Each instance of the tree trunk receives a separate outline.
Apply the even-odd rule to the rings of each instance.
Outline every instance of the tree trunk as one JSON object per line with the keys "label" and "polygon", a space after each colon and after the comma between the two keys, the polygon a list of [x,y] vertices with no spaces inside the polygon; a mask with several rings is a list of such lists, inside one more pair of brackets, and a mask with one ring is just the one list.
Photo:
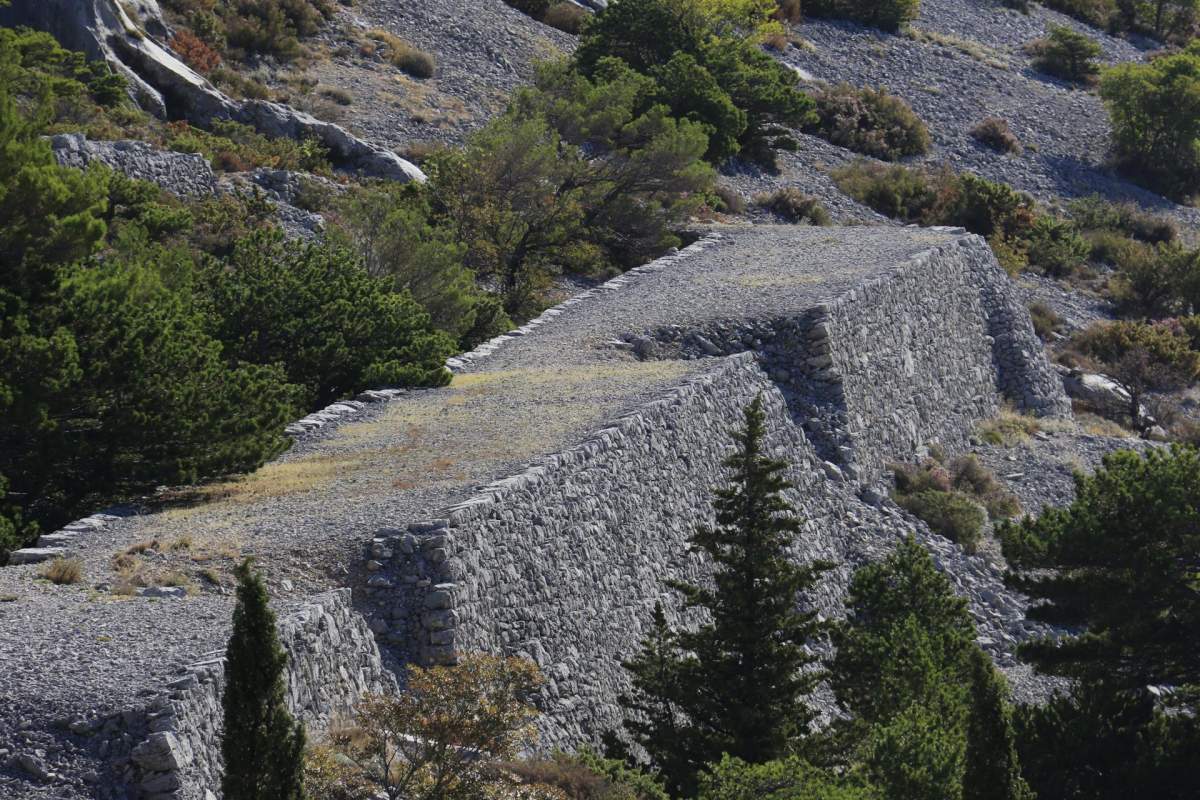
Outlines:
{"label": "tree trunk", "polygon": [[[84,52],[90,59],[102,59],[129,81],[131,97],[144,109],[162,119],[183,119],[203,129],[220,120],[233,120],[251,126],[268,137],[318,140],[328,149],[335,164],[375,177],[404,181],[425,179],[423,173],[415,166],[383,148],[354,137],[340,127],[277,103],[254,100],[239,102],[227,97],[176,57],[165,45],[169,32],[156,0],[13,0],[9,6],[0,8],[0,26],[27,26],[49,32],[65,47]],[[138,17],[132,20],[127,11]]]}

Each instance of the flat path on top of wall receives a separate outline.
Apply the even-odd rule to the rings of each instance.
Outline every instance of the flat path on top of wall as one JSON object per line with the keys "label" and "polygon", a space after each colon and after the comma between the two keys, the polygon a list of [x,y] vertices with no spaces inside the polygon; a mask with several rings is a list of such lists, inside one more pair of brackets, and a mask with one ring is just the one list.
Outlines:
{"label": "flat path on top of wall", "polygon": [[851,227],[766,226],[714,228],[724,239],[674,268],[642,274],[624,290],[605,294],[573,308],[558,321],[539,330],[537,334],[513,341],[468,370],[493,371],[549,361],[582,363],[618,357],[611,343],[615,337],[638,334],[674,325],[686,329],[724,320],[766,319],[793,315],[851,291],[865,280],[890,271],[917,254],[955,241],[964,235],[931,229],[873,226]]}
{"label": "flat path on top of wall", "polygon": [[[11,736],[44,737],[61,722],[88,712],[136,707],[140,691],[169,680],[174,669],[224,645],[232,603],[229,571],[243,556],[254,556],[277,595],[284,598],[366,581],[363,547],[375,530],[435,516],[482,485],[512,473],[540,455],[560,451],[703,366],[705,361],[642,361],[609,343],[616,337],[666,325],[687,326],[709,320],[774,316],[805,309],[954,236],[927,230],[892,228],[729,228],[719,244],[654,272],[636,276],[623,288],[582,301],[546,324],[474,363],[446,389],[411,393],[320,436],[308,440],[247,478],[201,489],[201,502],[122,520],[81,539],[82,583],[60,587],[39,579],[35,565],[0,568],[0,680],[0,744]],[[194,593],[181,599],[115,596],[123,577],[137,582],[190,584]]]}

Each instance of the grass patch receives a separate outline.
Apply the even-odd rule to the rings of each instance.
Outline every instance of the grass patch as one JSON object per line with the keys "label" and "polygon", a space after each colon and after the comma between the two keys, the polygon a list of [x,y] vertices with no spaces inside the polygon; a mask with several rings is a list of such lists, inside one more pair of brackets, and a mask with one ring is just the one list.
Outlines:
{"label": "grass patch", "polygon": [[1041,430],[1041,425],[1036,418],[1018,413],[1009,409],[1004,409],[994,418],[982,422],[977,426],[976,433],[982,441],[996,446],[1013,447],[1027,442],[1031,436]]}
{"label": "grass patch", "polygon": [[367,37],[385,48],[383,55],[393,66],[414,77],[425,79],[433,77],[436,70],[436,61],[433,55],[421,50],[383,29],[373,29],[366,33]]}
{"label": "grass patch", "polygon": [[954,50],[966,55],[978,62],[995,69],[1008,70],[1011,66],[1006,56],[999,51],[975,41],[952,35],[923,29],[910,25],[904,29],[903,35],[912,40],[917,42],[935,45]]}
{"label": "grass patch", "polygon": [[81,583],[83,574],[82,563],[78,558],[70,558],[58,557],[44,564],[38,571],[39,577],[58,585],[71,585]]}

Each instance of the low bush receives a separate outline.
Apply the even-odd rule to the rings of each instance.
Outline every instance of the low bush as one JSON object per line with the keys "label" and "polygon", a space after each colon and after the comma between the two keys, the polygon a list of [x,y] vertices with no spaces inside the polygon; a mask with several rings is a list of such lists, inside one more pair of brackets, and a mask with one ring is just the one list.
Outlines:
{"label": "low bush", "polygon": [[945,464],[941,450],[932,448],[934,455],[918,464],[892,464],[895,483],[893,498],[897,504],[925,521],[933,531],[954,540],[971,553],[978,547],[986,518],[999,519],[1020,514],[1020,503],[974,455],[961,456]]}
{"label": "low bush", "polygon": [[967,455],[955,459],[949,466],[953,485],[957,490],[965,492],[980,501],[992,519],[1010,518],[1019,514],[1021,510],[1019,500],[998,481],[993,473],[981,463],[975,455]]}
{"label": "low bush", "polygon": [[589,13],[579,6],[569,2],[560,2],[550,6],[541,18],[544,23],[561,31],[574,35],[578,35],[582,29],[584,23]]}
{"label": "low bush", "polygon": [[985,443],[1005,447],[1012,447],[1028,441],[1029,437],[1041,430],[1041,425],[1037,419],[1008,409],[1004,409],[995,417],[981,422],[977,428],[977,434]]}
{"label": "low bush", "polygon": [[381,29],[374,29],[367,32],[367,37],[385,46],[387,60],[394,66],[412,76],[423,79],[433,77],[436,70],[436,61],[434,56],[413,46],[388,31]]}
{"label": "low bush", "polygon": [[196,128],[183,121],[168,123],[164,145],[177,152],[204,154],[218,171],[240,172],[260,167],[329,174],[333,171],[325,149],[316,139],[300,141],[288,138],[268,138],[250,127],[229,121],[218,121],[213,124],[211,132]]}
{"label": "low bush", "polygon": [[715,210],[737,215],[744,214],[747,207],[746,201],[738,191],[726,185],[716,185],[713,190]]}
{"label": "low bush", "polygon": [[1026,48],[1037,70],[1074,83],[1091,84],[1099,73],[1099,67],[1093,60],[1102,53],[1100,46],[1095,40],[1064,26],[1052,26],[1047,37],[1033,41]]}
{"label": "low bush", "polygon": [[808,130],[837,145],[862,154],[886,160],[897,160],[903,157],[927,153],[931,144],[931,139],[926,126],[905,101],[882,88],[856,88],[845,83],[821,90],[815,94],[817,121]]}
{"label": "low bush", "polygon": [[243,56],[268,55],[284,60],[293,60],[304,53],[300,40],[318,32],[337,12],[336,0],[239,0],[235,2],[213,2],[209,0],[164,0],[163,4],[181,26],[180,33],[187,30],[215,49]]}
{"label": "low bush", "polygon": [[933,532],[941,535],[959,544],[966,552],[974,552],[982,538],[986,512],[979,504],[962,492],[929,490],[911,494],[897,495],[896,503],[925,522]]}
{"label": "low bush", "polygon": [[987,117],[970,130],[970,134],[973,138],[992,149],[1003,153],[1020,154],[1023,149],[1020,142],[1004,119],[996,117]]}
{"label": "low bush", "polygon": [[917,18],[919,11],[919,0],[815,0],[803,4],[803,12],[809,16],[841,18],[851,19],[866,25],[890,32],[894,32]]}
{"label": "low bush", "polygon": [[1070,223],[1046,215],[1038,217],[1029,230],[1027,236],[1028,245],[1026,251],[1029,265],[1052,277],[1067,277],[1085,263],[1091,251],[1091,246],[1076,230]]}
{"label": "low bush", "polygon": [[70,558],[58,557],[45,563],[38,571],[39,577],[59,585],[70,585],[80,583],[82,579],[82,561],[77,558]]}
{"label": "low bush", "polygon": [[1124,321],[1097,323],[1075,334],[1071,340],[1069,353],[1078,361],[1109,376],[1123,387],[1129,395],[1128,414],[1131,424],[1140,429],[1145,427],[1141,404],[1149,392],[1168,391],[1189,385],[1200,375],[1200,354],[1193,347],[1191,337],[1183,324],[1173,320],[1155,323]]}
{"label": "low bush", "polygon": [[1097,194],[1071,201],[1068,207],[1072,219],[1080,230],[1110,231],[1119,233],[1142,242],[1154,244],[1174,241],[1178,236],[1177,224],[1169,218],[1144,211],[1132,202],[1116,203],[1108,201]]}
{"label": "low bush", "polygon": [[887,165],[861,160],[833,171],[833,178],[841,190],[854,199],[889,217],[908,222],[919,222],[932,206],[938,194],[926,172],[897,165]]}
{"label": "low bush", "polygon": [[803,193],[795,187],[785,187],[770,193],[757,195],[753,200],[757,205],[770,211],[780,218],[792,223],[804,223],[820,226],[831,224],[832,219],[825,207],[818,199]]}
{"label": "low bush", "polygon": [[557,754],[552,756],[512,762],[503,765],[502,769],[527,786],[548,787],[561,794],[562,800],[667,800],[667,794],[653,778],[644,773],[630,768],[622,761],[601,758],[585,750],[575,755]]}
{"label": "low bush", "polygon": [[187,65],[203,75],[207,75],[221,65],[222,60],[220,54],[192,32],[186,29],[180,29],[170,41],[171,49],[175,51]]}
{"label": "low bush", "polygon": [[1044,341],[1048,340],[1053,334],[1061,334],[1065,329],[1065,321],[1048,305],[1040,301],[1035,301],[1029,305],[1029,311],[1036,334]]}
{"label": "low bush", "polygon": [[1044,5],[1057,11],[1101,29],[1109,28],[1117,16],[1118,5],[1117,0],[1045,0]]}

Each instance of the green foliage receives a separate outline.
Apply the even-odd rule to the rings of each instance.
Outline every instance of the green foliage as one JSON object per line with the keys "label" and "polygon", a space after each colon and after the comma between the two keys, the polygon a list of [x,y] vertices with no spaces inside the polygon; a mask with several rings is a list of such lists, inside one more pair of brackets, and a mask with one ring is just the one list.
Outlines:
{"label": "green foliage", "polygon": [[1040,517],[1004,526],[1001,532],[1005,556],[1013,566],[1022,570],[1051,569],[1051,574],[1020,573],[1014,582],[1030,596],[1045,602],[1032,608],[1030,616],[1068,627],[1087,626],[1085,632],[1023,645],[1021,653],[1045,671],[1126,690],[1162,684],[1180,686],[1200,684],[1200,666],[1196,659],[1200,614],[1194,562],[1200,518],[1200,457],[1193,448],[1176,446],[1169,450],[1152,449],[1142,455],[1132,452],[1110,453],[1093,475],[1076,475],[1076,498],[1068,508],[1045,510]]}
{"label": "green foliage", "polygon": [[1051,26],[1047,37],[1031,43],[1028,49],[1033,58],[1034,66],[1041,71],[1074,83],[1090,83],[1099,72],[1099,67],[1094,61],[1101,53],[1101,47],[1095,40],[1066,26]]}
{"label": "green foliage", "polygon": [[881,796],[870,787],[851,777],[838,776],[813,766],[796,755],[760,764],[752,764],[725,754],[718,763],[710,765],[700,780],[698,800],[875,800]]}
{"label": "green foliage", "polygon": [[1122,64],[1105,71],[1100,86],[1100,93],[1108,108],[1112,124],[1115,154],[1121,169],[1150,188],[1177,199],[1185,199],[1194,192],[1200,177],[1200,43],[1192,43],[1187,49],[1143,63]]}
{"label": "green foliage", "polygon": [[1100,29],[1110,28],[1118,18],[1118,0],[1049,0],[1044,5]]}
{"label": "green foliage", "polygon": [[326,148],[314,139],[301,141],[285,138],[272,139],[260,134],[251,127],[234,122],[217,120],[213,123],[211,132],[189,126],[185,121],[168,124],[164,143],[167,148],[179,152],[205,154],[216,170],[240,172],[260,167],[329,174],[331,169]]}
{"label": "green foliage", "polygon": [[928,553],[911,536],[886,560],[860,568],[853,577],[847,603],[848,618],[834,628],[835,657],[831,671],[832,686],[850,718],[835,723],[835,735],[849,761],[861,763],[871,783],[878,787],[883,796],[940,800],[965,797],[1028,798],[1011,744],[1013,740],[1006,688],[987,658],[974,643],[975,633],[964,600],[956,597],[947,579],[937,571]]}
{"label": "green foliage", "polygon": [[1018,752],[1013,709],[1009,701],[1009,689],[1003,675],[995,668],[990,657],[978,647],[969,654],[971,712],[967,730],[966,768],[963,779],[963,797],[972,800],[1032,800],[1035,796],[1023,778]]}
{"label": "green foliage", "polygon": [[344,249],[327,245],[297,245],[286,243],[280,233],[259,233],[238,244],[228,265],[214,261],[205,275],[207,299],[217,320],[216,335],[225,343],[227,356],[248,363],[280,365],[290,382],[305,388],[305,405],[319,406],[363,389],[381,385],[436,386],[449,382],[444,360],[455,351],[449,337],[430,329],[428,314],[405,292],[393,291],[388,280],[369,275],[358,259]]}
{"label": "green foliage", "polygon": [[769,457],[764,451],[765,419],[760,396],[745,411],[745,428],[736,434],[738,450],[725,461],[732,482],[718,491],[715,503],[717,527],[696,529],[691,545],[709,555],[715,564],[714,582],[708,587],[674,581],[669,585],[683,595],[686,608],[707,609],[712,620],[693,631],[669,631],[660,607],[656,611],[653,630],[637,657],[625,665],[632,675],[635,696],[624,703],[632,714],[626,725],[635,742],[644,748],[674,794],[693,791],[701,768],[726,753],[754,764],[780,758],[792,752],[807,733],[812,714],[804,699],[821,677],[810,668],[816,661],[804,645],[819,630],[815,613],[796,610],[797,594],[811,587],[826,564],[795,565],[788,556],[789,545],[802,528],[782,494],[789,486],[781,475],[786,463]]}
{"label": "green foliage", "polygon": [[463,150],[435,155],[426,163],[431,174],[430,199],[436,224],[466,246],[465,265],[481,277],[498,282],[507,313],[521,319],[536,312],[544,285],[557,268],[577,274],[602,274],[616,268],[633,266],[678,243],[669,227],[700,204],[713,179],[713,170],[700,160],[708,144],[701,124],[671,117],[666,106],[649,101],[653,82],[614,62],[606,62],[604,76],[593,82],[558,62],[541,68],[536,86],[517,92],[510,111],[474,136]]}
{"label": "green foliage", "polygon": [[1113,240],[1106,238],[1093,239],[1093,255],[1097,252],[1097,245],[1102,244],[1101,260],[1114,265],[1116,274],[1109,284],[1114,298],[1126,313],[1153,319],[1168,316],[1193,307],[1200,298],[1200,251],[1188,249],[1177,243],[1163,244],[1154,247],[1126,238]]}
{"label": "green foliage", "polygon": [[832,219],[823,204],[816,198],[804,194],[796,187],[785,187],[768,194],[756,196],[755,203],[789,222],[796,223],[804,223],[821,226],[831,224]]}
{"label": "green foliage", "polygon": [[919,12],[919,0],[818,0],[803,6],[806,15],[817,17],[828,17],[849,19],[887,31],[894,32],[916,19]]}
{"label": "green foliage", "polygon": [[712,12],[693,0],[617,0],[595,15],[585,28],[572,64],[592,80],[602,80],[615,58],[638,74],[653,77],[655,85],[654,101],[668,104],[672,114],[702,124],[710,138],[707,157],[715,163],[739,152],[765,163],[773,163],[772,149],[782,143],[783,127],[805,124],[811,117],[812,101],[796,88],[797,76],[761,50],[755,42],[756,26],[731,22],[737,18]]}
{"label": "green foliage", "polygon": [[1171,218],[1146,212],[1132,202],[1114,203],[1106,200],[1097,194],[1073,200],[1068,207],[1072,219],[1082,231],[1109,231],[1121,233],[1138,241],[1151,244],[1170,243],[1178,237],[1178,228]]}
{"label": "green foliage", "polygon": [[233,629],[226,652],[224,689],[222,699],[223,716],[222,753],[223,760],[222,793],[229,800],[300,800],[303,796],[303,758],[305,737],[303,725],[293,719],[287,710],[284,672],[287,666],[287,654],[279,644],[273,612],[269,609],[266,585],[246,560],[238,568],[237,604],[233,616]]}
{"label": "green foliage", "polygon": [[303,53],[299,39],[314,35],[336,13],[337,5],[331,0],[233,0],[229,2],[213,2],[209,0],[164,0],[164,5],[183,19],[200,39],[222,51],[232,47],[236,56],[270,55],[283,60],[293,60]]}
{"label": "green foliage", "polygon": [[1077,231],[1071,223],[1048,215],[1042,215],[1037,218],[1026,234],[1027,243],[1027,257],[1030,266],[1039,269],[1045,274],[1056,277],[1069,276],[1085,263],[1091,251],[1090,245]]}
{"label": "green foliage", "polygon": [[909,222],[919,221],[932,206],[936,198],[936,192],[924,172],[897,165],[886,165],[860,160],[833,171],[833,177],[839,188],[854,199],[889,217]]}
{"label": "green foliage", "polygon": [[350,245],[358,254],[370,275],[390,279],[395,291],[407,291],[430,315],[432,326],[447,333],[465,350],[505,331],[511,325],[502,312],[497,315],[485,294],[476,286],[474,274],[462,264],[467,248],[455,240],[446,229],[433,226],[427,195],[418,185],[382,184],[355,190],[340,205],[342,228]]}
{"label": "green foliage", "polygon": [[895,498],[898,505],[926,522],[932,531],[946,537],[959,544],[969,552],[974,552],[981,538],[985,517],[985,510],[965,494],[955,491],[926,490],[910,494],[898,494]]}
{"label": "green foliage", "polygon": [[918,155],[928,152],[932,140],[924,123],[903,99],[891,94],[884,88],[855,88],[846,83],[832,87],[823,89],[815,95],[817,123],[809,127],[811,131],[837,145],[865,155],[886,160],[897,160],[905,156]]}
{"label": "green foliage", "polygon": [[1189,714],[1163,713],[1150,691],[1113,692],[1100,686],[1084,685],[1043,705],[1021,706],[1016,714],[1017,742],[1024,773],[1038,797],[1061,798],[1065,800],[1121,800],[1140,796],[1177,800],[1193,799],[1200,790],[1200,780],[1194,766],[1194,756],[1200,746],[1200,724]]}
{"label": "green foliage", "polygon": [[1149,324],[1135,321],[1119,321],[1111,323],[1098,323],[1076,334],[1071,341],[1073,349],[1087,358],[1094,360],[1102,370],[1126,389],[1130,397],[1129,416],[1135,426],[1142,426],[1141,403],[1147,392],[1157,390],[1169,390],[1192,382],[1200,373],[1200,353],[1192,349],[1190,337],[1179,326],[1168,323]]}
{"label": "green foliage", "polygon": [[551,788],[561,793],[565,800],[668,800],[667,794],[651,775],[629,766],[623,761],[601,757],[586,748],[573,755],[557,753],[550,757],[519,761],[505,765],[505,769],[520,779],[523,784]]}

